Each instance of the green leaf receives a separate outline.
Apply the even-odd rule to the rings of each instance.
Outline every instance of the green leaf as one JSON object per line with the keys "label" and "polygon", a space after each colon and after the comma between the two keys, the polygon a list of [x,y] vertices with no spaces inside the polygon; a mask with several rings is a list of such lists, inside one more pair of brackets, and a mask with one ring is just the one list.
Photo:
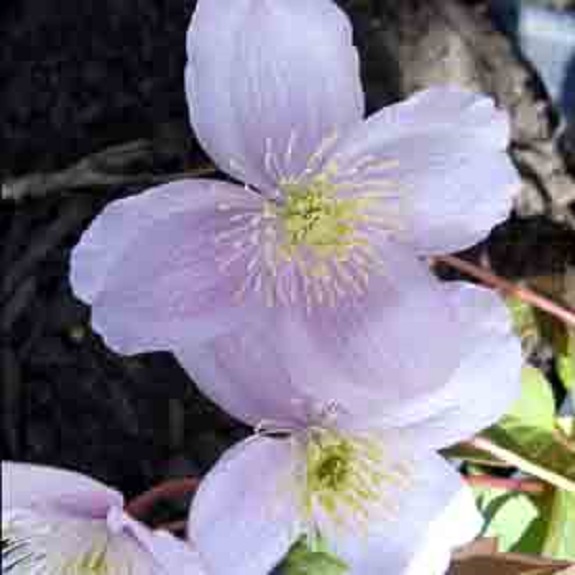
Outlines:
{"label": "green leaf", "polygon": [[556,419],[557,428],[568,438],[571,437],[575,437],[575,417],[571,416],[563,416]]}
{"label": "green leaf", "polygon": [[524,344],[526,344],[537,341],[539,337],[537,319],[533,307],[525,302],[515,297],[510,297],[505,299],[510,312],[514,329]]}
{"label": "green leaf", "polygon": [[553,499],[547,533],[542,552],[546,555],[559,559],[570,560],[575,561],[575,494],[560,490],[556,490]]}
{"label": "green leaf", "polygon": [[557,358],[557,366],[558,374],[563,384],[567,390],[571,390],[575,389],[575,356],[563,355]]}
{"label": "green leaf", "polygon": [[303,538],[293,546],[285,559],[279,568],[280,575],[345,575],[348,571],[348,566],[342,561],[328,552],[326,547],[320,538],[311,547],[306,540]]}
{"label": "green leaf", "polygon": [[[527,425],[516,424],[512,426],[502,427],[496,426],[485,432],[484,438],[510,455],[506,457],[504,453],[500,457],[508,462],[509,466],[515,466],[525,472],[540,478],[554,485],[575,492],[575,444],[558,429],[548,430]],[[497,455],[494,450],[489,450],[492,454]]]}
{"label": "green leaf", "polygon": [[539,510],[539,516],[531,525],[529,529],[522,538],[512,550],[522,552],[536,553],[557,559],[575,561],[575,494],[560,490],[554,489],[549,491],[542,496],[537,498],[537,502]]}
{"label": "green leaf", "polygon": [[541,555],[547,534],[549,529],[551,510],[555,490],[551,488],[532,500],[537,507],[538,511],[538,517],[530,524],[529,528],[525,531],[520,540],[516,542],[511,551],[521,553],[527,553]]}
{"label": "green leaf", "polygon": [[[495,537],[498,541],[498,547],[500,551],[511,551],[517,543],[522,538],[539,515],[538,509],[534,502],[525,494],[506,491],[489,487],[474,487],[474,491],[478,497],[477,502],[479,508],[486,520],[486,524],[482,537]],[[532,552],[538,552],[535,548]]]}
{"label": "green leaf", "polygon": [[[553,395],[551,387],[539,370],[529,367],[523,371],[521,396],[512,409],[499,423],[486,431],[483,435],[490,442],[515,456],[505,459],[510,464],[552,483],[558,487],[575,490],[575,444],[557,425]],[[560,479],[553,482],[553,476]]]}
{"label": "green leaf", "polygon": [[556,362],[557,372],[561,381],[566,389],[575,391],[575,330],[570,330],[567,336],[568,340],[566,345],[566,349],[558,351],[558,356]]}
{"label": "green leaf", "polygon": [[531,366],[526,366],[522,372],[521,386],[522,386],[520,399],[512,406],[511,411],[503,418],[501,425],[506,428],[511,428],[515,425],[521,424],[523,426],[528,425],[534,427],[551,430],[554,428],[555,408],[555,403],[553,393],[551,386],[541,371]]}
{"label": "green leaf", "polygon": [[[553,393],[550,385],[544,375],[537,369],[527,365],[522,371],[522,389],[520,398],[515,404],[509,414],[502,419],[499,425],[513,434],[513,430],[516,426],[542,428],[553,432],[555,409]],[[495,457],[468,444],[463,443],[444,449],[442,453],[447,457],[464,460],[470,462],[491,467],[506,467],[505,463]]]}

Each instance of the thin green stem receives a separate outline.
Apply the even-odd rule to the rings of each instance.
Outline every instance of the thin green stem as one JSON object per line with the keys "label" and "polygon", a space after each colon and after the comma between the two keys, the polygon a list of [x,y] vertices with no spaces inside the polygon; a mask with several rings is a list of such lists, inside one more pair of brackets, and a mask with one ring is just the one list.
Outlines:
{"label": "thin green stem", "polygon": [[568,478],[534,463],[519,455],[509,450],[498,445],[490,440],[483,437],[477,437],[468,442],[470,446],[485,452],[518,469],[558,488],[575,494],[575,483]]}

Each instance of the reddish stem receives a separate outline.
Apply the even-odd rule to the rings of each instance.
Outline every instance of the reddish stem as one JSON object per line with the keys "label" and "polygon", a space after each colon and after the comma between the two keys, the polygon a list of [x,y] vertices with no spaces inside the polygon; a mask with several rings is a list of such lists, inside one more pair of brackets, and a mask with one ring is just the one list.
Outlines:
{"label": "reddish stem", "polygon": [[575,311],[554,302],[544,296],[526,288],[517,285],[496,275],[490,271],[458,257],[449,255],[435,257],[434,259],[450,266],[455,269],[479,280],[485,284],[499,290],[505,295],[513,296],[550,314],[570,325],[575,327]]}
{"label": "reddish stem", "polygon": [[546,488],[544,483],[539,481],[522,479],[502,478],[485,475],[472,475],[466,477],[467,483],[473,486],[483,486],[517,492],[533,494],[542,494]]}
{"label": "reddish stem", "polygon": [[196,491],[199,484],[199,480],[194,478],[179,479],[169,480],[158,485],[132,499],[126,506],[126,512],[133,517],[143,519],[159,501],[187,495]]}

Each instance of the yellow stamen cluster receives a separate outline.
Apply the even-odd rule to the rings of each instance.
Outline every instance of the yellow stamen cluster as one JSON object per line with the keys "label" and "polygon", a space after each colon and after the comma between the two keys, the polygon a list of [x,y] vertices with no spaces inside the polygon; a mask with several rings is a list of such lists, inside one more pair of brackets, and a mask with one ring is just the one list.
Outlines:
{"label": "yellow stamen cluster", "polygon": [[325,428],[312,428],[306,432],[303,444],[305,464],[305,475],[301,501],[304,515],[313,527],[314,517],[318,511],[330,520],[334,526],[345,529],[366,528],[371,520],[378,517],[387,517],[394,513],[394,498],[389,488],[404,484],[408,476],[407,466],[391,460],[380,439],[367,435],[349,435]]}
{"label": "yellow stamen cluster", "polygon": [[287,169],[296,139],[295,133],[291,133],[285,155],[266,138],[265,166],[271,179],[278,182],[275,197],[269,197],[260,208],[221,203],[217,208],[228,219],[228,226],[216,235],[218,265],[221,272],[237,277],[238,271],[243,267],[243,276],[234,293],[236,299],[241,300],[249,294],[259,294],[268,307],[300,305],[309,313],[316,307],[336,307],[342,299],[365,297],[374,276],[389,274],[378,250],[378,243],[398,234],[401,228],[403,196],[396,181],[386,177],[386,171],[397,166],[395,161],[364,156],[344,162],[336,155],[326,161],[327,153],[337,141],[337,134],[329,134],[310,157],[303,172],[293,175]]}
{"label": "yellow stamen cluster", "polygon": [[286,194],[285,203],[276,210],[283,223],[285,235],[281,251],[288,259],[294,256],[299,247],[308,247],[317,258],[328,258],[333,256],[344,259],[352,248],[365,243],[365,240],[360,240],[356,232],[356,226],[364,217],[361,212],[366,201],[359,198],[340,198],[335,195],[336,188],[325,175],[320,175],[304,185],[300,183],[285,183],[283,189]]}

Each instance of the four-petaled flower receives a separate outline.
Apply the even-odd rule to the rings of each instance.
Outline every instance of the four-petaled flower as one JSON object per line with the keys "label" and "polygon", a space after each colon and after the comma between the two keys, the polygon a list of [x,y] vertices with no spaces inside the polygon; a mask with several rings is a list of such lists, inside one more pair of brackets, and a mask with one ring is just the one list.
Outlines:
{"label": "four-petaled flower", "polygon": [[77,473],[50,467],[12,462],[2,462],[2,573],[21,575],[67,574],[74,575],[205,575],[197,552],[188,544],[181,541],[164,531],[152,531],[123,512],[123,498],[120,493],[95,480]]}
{"label": "four-petaled flower", "polygon": [[[271,361],[278,362],[291,373],[290,383],[321,400],[327,396],[318,381],[331,382],[331,399],[346,403],[351,395],[371,392],[369,386],[387,385],[386,407],[396,409],[418,389],[417,362],[427,363],[426,390],[439,389],[460,352],[458,342],[447,335],[458,321],[445,302],[440,284],[429,271],[423,257],[470,247],[507,216],[520,180],[505,151],[509,138],[508,119],[488,98],[454,87],[428,89],[365,119],[357,56],[348,20],[331,0],[237,0],[233,3],[199,0],[188,34],[187,93],[193,127],[201,143],[220,168],[246,185],[204,180],[187,180],[154,188],[138,196],[114,202],[96,219],[72,254],[72,283],[77,294],[92,305],[93,323],[112,347],[125,354],[161,348],[173,350],[204,391],[231,412],[239,407],[226,404],[227,390],[205,385],[200,376],[202,357],[215,352],[223,363],[236,361],[227,350],[230,338],[240,339],[263,372]],[[429,359],[402,360],[402,350],[414,350],[424,345]]]}

